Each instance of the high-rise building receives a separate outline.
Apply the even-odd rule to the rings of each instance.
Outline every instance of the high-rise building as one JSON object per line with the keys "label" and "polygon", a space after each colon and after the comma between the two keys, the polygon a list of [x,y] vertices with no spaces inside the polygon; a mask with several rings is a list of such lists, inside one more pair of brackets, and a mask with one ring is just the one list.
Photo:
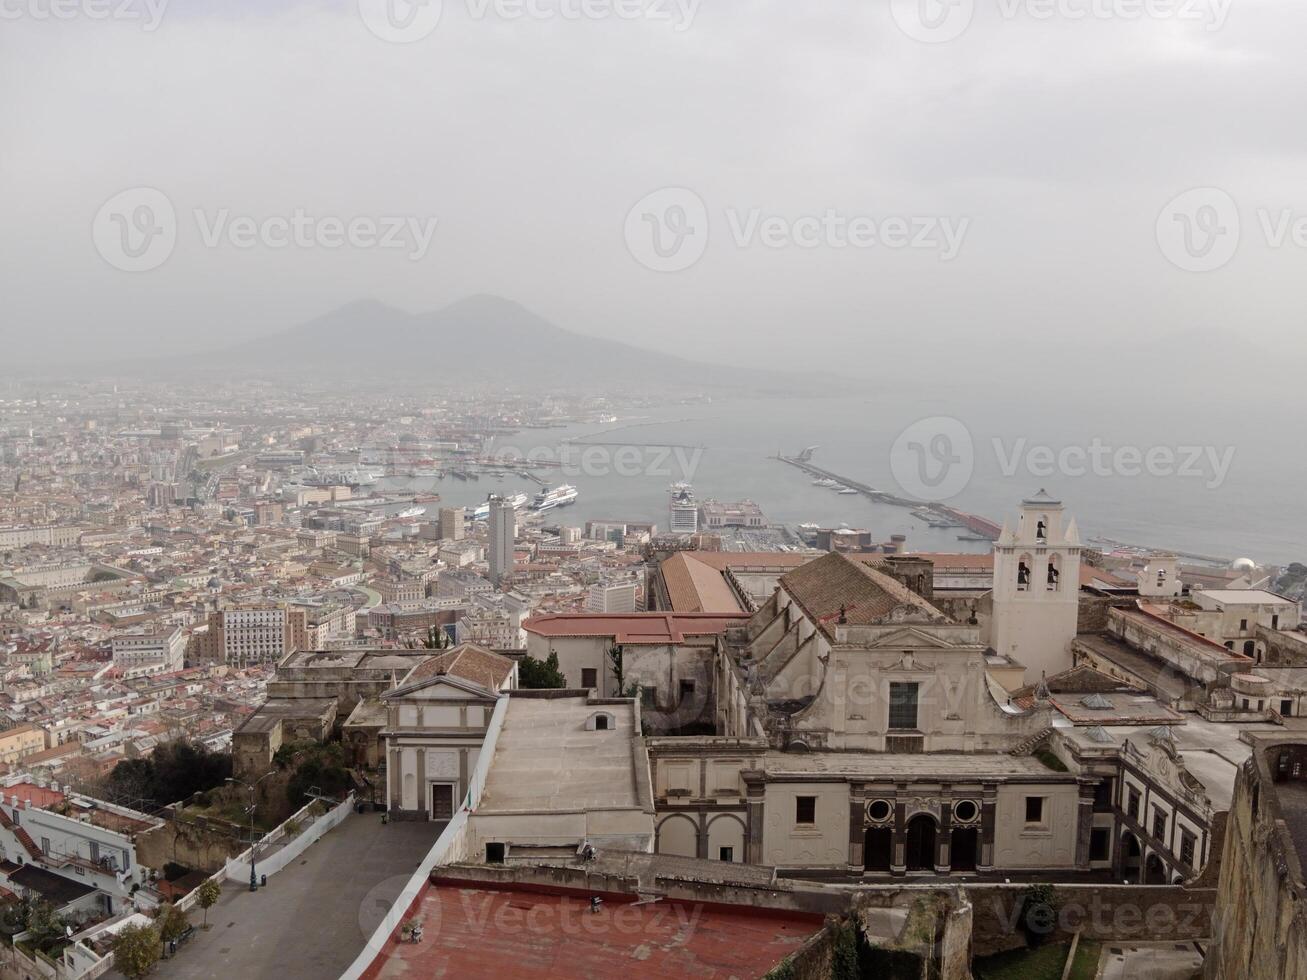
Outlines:
{"label": "high-rise building", "polygon": [[440,508],[439,513],[439,531],[441,539],[455,541],[463,540],[465,534],[464,523],[464,510],[460,508]]}
{"label": "high-rise building", "polygon": [[511,571],[513,563],[515,532],[515,511],[511,501],[497,495],[492,495],[489,499],[487,558],[489,566],[489,578],[498,586],[505,575]]}

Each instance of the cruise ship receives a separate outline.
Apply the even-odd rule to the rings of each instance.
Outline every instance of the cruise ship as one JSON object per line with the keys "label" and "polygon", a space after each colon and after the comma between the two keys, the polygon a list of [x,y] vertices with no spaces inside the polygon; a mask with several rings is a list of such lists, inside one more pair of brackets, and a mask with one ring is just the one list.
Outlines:
{"label": "cruise ship", "polygon": [[406,509],[398,513],[396,516],[401,519],[419,517],[426,513],[426,507],[415,506]]}
{"label": "cruise ship", "polygon": [[684,482],[672,484],[669,490],[669,529],[672,534],[695,534],[698,530],[698,506],[692,485]]}
{"label": "cruise ship", "polygon": [[560,506],[564,506],[574,503],[578,496],[578,490],[572,485],[561,485],[560,486],[543,490],[536,495],[531,506],[534,511],[544,511]]}
{"label": "cruise ship", "polygon": [[[489,512],[489,502],[487,501],[474,508],[467,508],[473,521],[483,521],[488,520]],[[527,505],[529,498],[525,492],[518,492],[505,497],[515,510],[520,510]]]}

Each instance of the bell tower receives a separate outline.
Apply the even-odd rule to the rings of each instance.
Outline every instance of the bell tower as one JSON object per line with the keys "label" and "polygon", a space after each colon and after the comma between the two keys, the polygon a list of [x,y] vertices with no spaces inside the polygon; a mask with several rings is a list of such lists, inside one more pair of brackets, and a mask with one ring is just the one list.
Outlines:
{"label": "bell tower", "polygon": [[994,571],[989,643],[997,653],[1011,657],[1026,667],[1026,683],[1032,683],[1043,674],[1050,676],[1072,667],[1070,645],[1077,632],[1079,600],[1081,542],[1074,518],[1068,521],[1062,504],[1042,490],[1021,503],[1015,530],[1006,522],[994,549]]}

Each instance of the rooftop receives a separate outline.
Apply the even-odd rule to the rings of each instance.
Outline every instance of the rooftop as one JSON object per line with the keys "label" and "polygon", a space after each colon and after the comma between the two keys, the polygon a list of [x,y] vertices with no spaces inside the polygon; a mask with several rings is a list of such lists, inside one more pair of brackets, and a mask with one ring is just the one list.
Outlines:
{"label": "rooftop", "polygon": [[[638,738],[633,702],[592,704],[585,695],[556,698],[511,697],[507,709],[477,814],[638,808],[640,804],[635,767],[635,742]],[[586,722],[600,711],[616,717],[613,730],[586,730]]]}
{"label": "rooftop", "polygon": [[834,752],[791,753],[772,751],[765,756],[764,767],[768,775],[859,776],[874,778],[892,778],[963,781],[1005,777],[1018,778],[1060,776],[1034,757],[1008,755],[1004,753],[942,753],[914,754]]}
{"label": "rooftop", "polygon": [[649,612],[618,614],[588,613],[542,615],[525,620],[522,627],[528,632],[547,637],[613,637],[617,643],[658,645],[684,642],[687,636],[718,634],[730,627],[744,624],[748,619],[747,614],[676,613]]}
{"label": "rooftop", "polygon": [[367,975],[378,980],[446,976],[469,980],[477,978],[536,978],[621,977],[625,980],[661,980],[670,976],[704,980],[763,976],[822,927],[816,916],[664,901],[636,905],[612,895],[592,914],[588,895],[462,887],[452,884],[429,886],[412,916],[424,924],[423,942],[388,944]]}

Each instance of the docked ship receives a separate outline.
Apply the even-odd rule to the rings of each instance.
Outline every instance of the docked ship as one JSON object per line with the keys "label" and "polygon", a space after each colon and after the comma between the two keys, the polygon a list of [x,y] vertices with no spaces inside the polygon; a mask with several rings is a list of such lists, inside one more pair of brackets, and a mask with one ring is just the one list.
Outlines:
{"label": "docked ship", "polygon": [[426,507],[413,506],[406,509],[398,513],[396,517],[400,519],[419,517],[426,513]]}
{"label": "docked ship", "polygon": [[[473,521],[484,521],[489,519],[489,502],[485,501],[474,508],[466,508]],[[519,491],[504,498],[515,510],[519,510],[526,506],[529,499],[526,493]]]}
{"label": "docked ship", "polygon": [[531,505],[532,509],[539,512],[574,503],[579,494],[576,488],[570,485],[560,485],[560,486],[543,490],[536,495]]}
{"label": "docked ship", "polygon": [[692,485],[684,482],[678,482],[669,487],[669,529],[672,534],[695,534],[698,530],[698,505]]}

